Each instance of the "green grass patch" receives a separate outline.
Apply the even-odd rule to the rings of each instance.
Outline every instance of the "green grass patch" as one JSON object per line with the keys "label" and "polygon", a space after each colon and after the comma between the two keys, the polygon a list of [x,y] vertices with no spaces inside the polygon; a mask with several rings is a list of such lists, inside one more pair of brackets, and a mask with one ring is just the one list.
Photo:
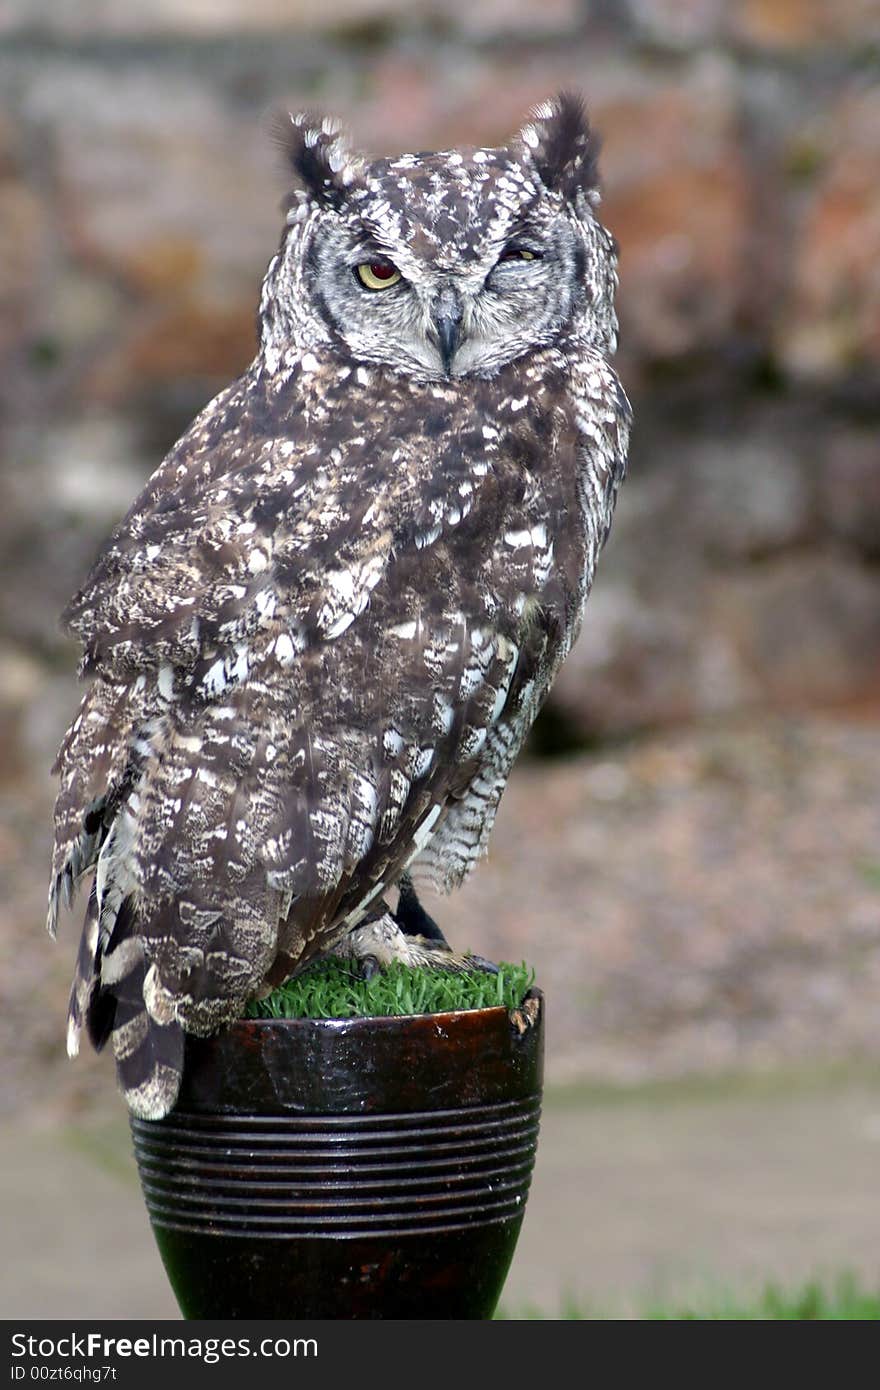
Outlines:
{"label": "green grass patch", "polygon": [[[816,1279],[787,1289],[772,1282],[752,1295],[731,1293],[707,1293],[705,1297],[688,1300],[650,1301],[636,1307],[634,1315],[637,1320],[880,1320],[880,1293],[865,1290],[853,1275],[844,1275],[830,1285]],[[576,1299],[566,1298],[557,1312],[547,1312],[532,1306],[516,1309],[500,1308],[495,1317],[504,1320],[517,1319],[608,1320],[598,1304],[592,1308]]]}
{"label": "green grass patch", "polygon": [[707,1301],[705,1306],[671,1308],[662,1306],[649,1307],[643,1315],[646,1320],[880,1320],[880,1294],[862,1289],[853,1277],[847,1275],[828,1288],[817,1280],[789,1289],[770,1283],[754,1297],[723,1296],[716,1300]]}
{"label": "green grass patch", "polygon": [[859,870],[864,881],[871,886],[880,889],[880,861],[872,860],[864,860],[859,863]]}
{"label": "green grass patch", "polygon": [[366,981],[346,962],[331,960],[318,963],[279,987],[264,999],[249,1002],[245,1016],[249,1018],[345,1018],[379,1016],[399,1016],[496,1007],[517,1008],[534,982],[534,971],[525,964],[501,963],[497,975],[482,970],[455,971],[424,967],[409,967],[396,962]]}

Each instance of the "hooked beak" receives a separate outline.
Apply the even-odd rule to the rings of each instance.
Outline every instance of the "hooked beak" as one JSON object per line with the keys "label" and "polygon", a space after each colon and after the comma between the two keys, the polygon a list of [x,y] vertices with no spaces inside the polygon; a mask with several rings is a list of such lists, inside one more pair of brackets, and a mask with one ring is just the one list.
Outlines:
{"label": "hooked beak", "polygon": [[453,359],[461,340],[462,320],[462,306],[456,291],[450,287],[443,287],[431,313],[446,376],[450,374]]}

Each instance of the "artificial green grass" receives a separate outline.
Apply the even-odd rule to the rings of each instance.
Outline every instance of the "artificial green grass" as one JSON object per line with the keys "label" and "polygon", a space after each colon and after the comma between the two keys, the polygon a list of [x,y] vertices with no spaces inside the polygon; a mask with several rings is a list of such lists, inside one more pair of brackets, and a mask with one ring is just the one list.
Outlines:
{"label": "artificial green grass", "polygon": [[375,1016],[396,1016],[498,1007],[517,1008],[534,982],[534,971],[525,964],[500,963],[497,975],[483,970],[455,971],[424,967],[409,967],[396,962],[365,981],[353,966],[340,961],[322,961],[281,986],[264,999],[249,1002],[246,1018],[345,1018]]}

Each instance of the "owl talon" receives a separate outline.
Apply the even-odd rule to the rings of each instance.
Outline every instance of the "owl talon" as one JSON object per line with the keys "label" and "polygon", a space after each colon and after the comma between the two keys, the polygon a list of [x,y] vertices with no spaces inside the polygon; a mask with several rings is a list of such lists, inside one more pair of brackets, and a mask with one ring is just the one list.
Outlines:
{"label": "owl talon", "polygon": [[468,969],[497,975],[499,972],[499,967],[492,962],[481,956],[473,954],[469,954],[466,958],[466,965]]}
{"label": "owl talon", "polygon": [[[420,966],[457,971],[473,969],[471,957],[453,952],[445,941],[404,932],[394,914],[386,909],[382,914],[363,922],[335,945],[329,954],[348,961],[368,979],[395,961],[407,966],[416,967]],[[487,961],[477,968],[492,968]]]}
{"label": "owl talon", "polygon": [[360,959],[359,964],[361,977],[366,981],[369,981],[379,974],[382,968],[378,958],[374,955],[370,954],[365,956]]}
{"label": "owl talon", "polygon": [[438,924],[425,910],[419,901],[410,876],[406,874],[401,877],[398,884],[399,894],[398,904],[394,917],[402,932],[409,937],[417,936],[427,941],[435,942],[441,947],[451,951],[451,948]]}

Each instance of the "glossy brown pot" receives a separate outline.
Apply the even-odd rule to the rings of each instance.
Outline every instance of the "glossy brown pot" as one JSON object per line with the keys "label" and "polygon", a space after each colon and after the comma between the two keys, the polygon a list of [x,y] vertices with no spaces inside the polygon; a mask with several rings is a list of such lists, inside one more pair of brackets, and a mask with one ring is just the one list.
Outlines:
{"label": "glossy brown pot", "polygon": [[490,1318],[500,1295],[522,1222],[537,1144],[543,1061],[543,1000],[535,990],[514,1014],[502,1008],[393,1018],[241,1021],[213,1039],[188,1039],[182,1094],[172,1114],[160,1122],[132,1120],[135,1153],[156,1242],[181,1310],[186,1318]]}

